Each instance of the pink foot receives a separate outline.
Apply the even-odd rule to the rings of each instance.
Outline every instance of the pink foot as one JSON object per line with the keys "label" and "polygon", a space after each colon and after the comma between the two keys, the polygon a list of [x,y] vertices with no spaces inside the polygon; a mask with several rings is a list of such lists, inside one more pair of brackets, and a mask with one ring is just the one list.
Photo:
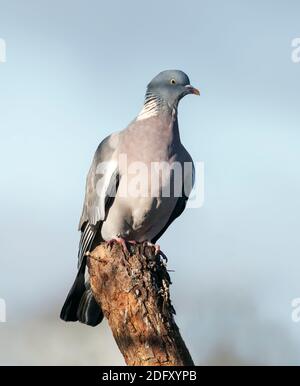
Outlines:
{"label": "pink foot", "polygon": [[126,240],[121,237],[115,237],[113,238],[107,242],[107,244],[111,249],[114,243],[117,243],[122,246],[123,252],[126,254],[130,254],[126,244],[126,242],[133,245],[135,245],[138,243],[134,240]]}
{"label": "pink foot", "polygon": [[111,248],[112,248],[114,243],[117,243],[122,246],[123,251],[125,254],[129,254],[128,248],[127,247],[126,242],[123,238],[119,237],[115,237],[113,238],[107,242],[107,245]]}

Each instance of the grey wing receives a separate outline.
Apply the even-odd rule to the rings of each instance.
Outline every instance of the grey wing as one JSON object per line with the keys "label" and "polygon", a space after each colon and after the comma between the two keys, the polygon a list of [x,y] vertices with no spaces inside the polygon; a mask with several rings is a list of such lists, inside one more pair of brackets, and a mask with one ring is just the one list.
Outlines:
{"label": "grey wing", "polygon": [[157,240],[161,237],[176,218],[177,218],[182,214],[186,207],[187,202],[192,189],[194,185],[195,177],[195,171],[194,164],[191,157],[189,161],[191,166],[191,170],[184,169],[183,181],[182,188],[182,195],[178,199],[171,215],[169,219],[165,225],[161,230],[151,241],[151,242],[155,244]]}
{"label": "grey wing", "polygon": [[119,178],[116,151],[119,139],[118,134],[113,134],[103,140],[96,151],[94,158],[87,177],[84,203],[79,225],[79,229],[82,232],[79,245],[78,260],[78,267],[80,267],[84,256],[91,247],[99,229],[101,229],[101,225],[107,214],[117,190]]}

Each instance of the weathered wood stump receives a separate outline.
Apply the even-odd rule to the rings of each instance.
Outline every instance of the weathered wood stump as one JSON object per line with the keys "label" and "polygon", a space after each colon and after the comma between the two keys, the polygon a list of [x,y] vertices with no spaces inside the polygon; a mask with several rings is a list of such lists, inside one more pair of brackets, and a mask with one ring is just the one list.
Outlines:
{"label": "weathered wood stump", "polygon": [[177,366],[194,365],[193,361],[176,325],[174,318],[175,311],[171,303],[169,292],[170,278],[164,262],[160,256],[156,255],[153,247],[145,247],[141,244],[130,246],[130,253],[125,253],[120,245],[114,243],[112,248],[104,242],[88,255],[88,263],[91,285],[95,298],[100,305],[109,324],[116,342],[128,365]]}

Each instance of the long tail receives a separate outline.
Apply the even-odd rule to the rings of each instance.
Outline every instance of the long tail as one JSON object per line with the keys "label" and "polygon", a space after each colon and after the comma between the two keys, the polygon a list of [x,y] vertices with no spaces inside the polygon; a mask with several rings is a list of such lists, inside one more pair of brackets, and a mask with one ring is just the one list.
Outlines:
{"label": "long tail", "polygon": [[91,326],[95,326],[99,324],[103,319],[103,313],[100,307],[97,303],[91,291],[89,281],[87,283],[85,280],[86,256],[83,258],[73,285],[70,291],[62,308],[60,316],[64,321],[77,321]]}

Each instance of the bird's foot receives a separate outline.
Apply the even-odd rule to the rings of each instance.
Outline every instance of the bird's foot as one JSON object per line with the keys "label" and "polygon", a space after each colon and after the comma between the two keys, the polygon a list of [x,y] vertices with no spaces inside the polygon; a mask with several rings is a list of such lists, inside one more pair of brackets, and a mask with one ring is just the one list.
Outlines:
{"label": "bird's foot", "polygon": [[155,249],[155,255],[159,255],[167,262],[168,260],[166,256],[161,250],[160,245],[156,244],[154,244],[148,241],[144,241],[143,244],[144,249],[146,247],[151,247]]}
{"label": "bird's foot", "polygon": [[111,250],[113,246],[116,243],[120,245],[121,245],[122,249],[125,254],[129,254],[129,252],[126,243],[125,239],[124,239],[120,237],[115,237],[113,238],[107,242],[108,248],[109,246]]}
{"label": "bird's foot", "polygon": [[138,243],[134,240],[125,240],[124,238],[120,237],[115,237],[113,238],[107,242],[108,247],[112,248],[114,243],[119,243],[117,244],[121,245],[123,251],[126,255],[131,253],[129,251],[126,243],[128,243],[132,245],[136,245]]}

